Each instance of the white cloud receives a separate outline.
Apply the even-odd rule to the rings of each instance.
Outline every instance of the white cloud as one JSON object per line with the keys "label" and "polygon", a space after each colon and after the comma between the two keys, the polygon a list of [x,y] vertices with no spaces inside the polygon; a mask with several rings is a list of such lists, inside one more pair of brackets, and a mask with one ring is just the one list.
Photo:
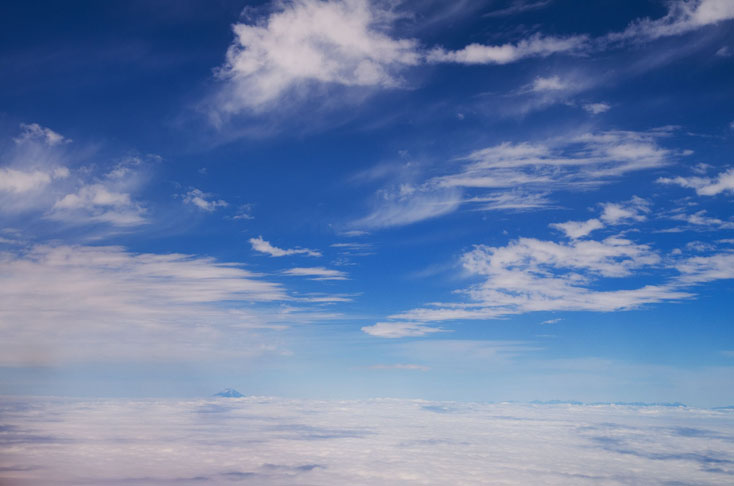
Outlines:
{"label": "white cloud", "polygon": [[510,210],[517,211],[522,211],[550,207],[553,203],[548,197],[548,193],[538,193],[526,192],[515,190],[497,192],[484,196],[477,196],[466,199],[462,202],[467,203],[477,204],[475,210],[486,211]]}
{"label": "white cloud", "polygon": [[[715,245],[692,241],[687,250],[712,254],[685,258],[679,249],[664,259],[651,248],[620,237],[610,237],[603,240],[574,239],[566,244],[523,237],[502,247],[477,246],[462,256],[462,265],[467,275],[482,278],[482,282],[454,292],[467,298],[464,302],[445,303],[439,302],[389,316],[391,320],[402,323],[418,322],[422,327],[428,322],[470,319],[495,319],[517,314],[541,311],[596,311],[605,312],[632,309],[647,304],[693,298],[690,288],[710,281],[734,278],[734,252],[717,250]],[[627,208],[637,206],[637,211],[614,211],[607,223],[617,224],[631,220],[641,220],[649,209],[647,201],[636,197],[626,203]],[[572,238],[588,235],[585,222],[570,222],[571,225],[557,225]],[[648,279],[649,283],[633,288],[621,289],[614,279],[631,277]],[[727,224],[719,220],[712,221],[699,213],[700,224]]]}
{"label": "white cloud", "polygon": [[67,194],[55,203],[47,217],[68,222],[102,222],[122,226],[140,225],[146,222],[143,208],[131,200],[130,193],[116,192],[112,189],[99,183],[82,186],[77,193]]}
{"label": "white cloud", "polygon": [[566,90],[569,86],[566,82],[561,80],[558,76],[552,76],[550,77],[536,77],[532,84],[531,90],[535,92],[554,91]]}
{"label": "white cloud", "polygon": [[0,167],[0,212],[9,217],[16,217],[20,214],[31,212],[38,218],[44,218],[71,224],[99,224],[127,227],[146,223],[146,209],[132,197],[146,182],[147,161],[156,159],[155,155],[147,156],[145,160],[137,157],[127,157],[116,163],[104,173],[100,174],[96,164],[78,166],[85,151],[71,152],[67,145],[68,140],[49,129],[32,124],[22,126],[23,130],[20,136],[15,138],[15,145],[2,156],[7,167]]}
{"label": "white cloud", "polygon": [[362,331],[373,336],[385,338],[417,337],[439,332],[445,332],[443,329],[429,326],[419,322],[379,322],[373,325],[362,327]]}
{"label": "white cloud", "polygon": [[546,320],[540,323],[542,325],[548,325],[557,323],[561,321],[563,319],[559,318],[554,318],[556,319],[552,319]]}
{"label": "white cloud", "polygon": [[223,200],[216,200],[212,194],[206,193],[198,189],[194,188],[182,196],[184,203],[193,205],[204,211],[211,212],[220,207],[227,207],[228,203]]}
{"label": "white cloud", "polygon": [[323,255],[320,252],[306,248],[284,249],[279,248],[272,245],[263,239],[261,235],[256,238],[250,238],[249,242],[251,243],[253,250],[263,253],[269,254],[270,256],[277,257],[301,254],[314,257],[319,257]]}
{"label": "white cloud", "polygon": [[569,238],[576,239],[586,236],[593,231],[605,227],[599,220],[594,218],[586,221],[571,221],[564,223],[552,223],[550,226],[564,232]]}
{"label": "white cloud", "polygon": [[[676,157],[688,154],[663,148],[657,141],[671,134],[669,128],[645,132],[615,131],[588,133],[565,138],[550,139],[543,143],[505,142],[475,151],[456,160],[469,162],[461,166],[447,165],[448,173],[437,175],[419,183],[405,183],[399,179],[386,189],[377,192],[376,207],[371,213],[353,223],[355,227],[380,228],[410,224],[454,212],[463,204],[474,204],[477,210],[524,210],[551,206],[552,202],[548,197],[551,192],[576,188],[587,189],[610,182],[630,172],[651,169],[667,165]],[[636,213],[644,212],[638,201],[617,209]],[[612,207],[603,217],[612,218]],[[411,173],[409,177],[416,179],[418,175]],[[463,195],[472,191],[467,198]]]}
{"label": "white cloud", "polygon": [[3,191],[17,194],[32,191],[36,191],[44,188],[53,180],[68,177],[69,173],[68,169],[64,168],[58,168],[51,171],[34,170],[30,171],[25,171],[0,167],[0,191]]}
{"label": "white cloud", "polygon": [[729,20],[734,19],[734,4],[729,0],[674,0],[668,3],[668,12],[664,17],[656,19],[644,18],[633,22],[622,32],[609,34],[602,40],[615,42],[629,40],[639,41],[652,40],[664,37],[679,35],[710,25]]}
{"label": "white cloud", "polygon": [[13,139],[15,143],[9,146],[0,156],[0,212],[8,214],[48,208],[52,204],[57,191],[70,183],[70,173],[65,159],[66,152],[62,136],[51,130],[34,123],[27,125],[22,123],[20,135]]}
{"label": "white cloud", "polygon": [[144,164],[141,159],[133,157],[123,160],[102,176],[97,178],[91,178],[87,176],[82,180],[77,179],[78,189],[74,192],[66,193],[58,198],[44,216],[49,219],[74,224],[101,223],[124,227],[144,224],[148,222],[145,217],[146,209],[139,203],[134,200],[131,193],[138,190],[145,178],[141,175],[141,168]]}
{"label": "white cloud", "polygon": [[681,274],[681,281],[686,284],[696,284],[725,279],[734,279],[734,252],[729,251],[707,256],[697,256],[686,259],[676,264],[675,267]]}
{"label": "white cloud", "polygon": [[[587,35],[547,36],[537,33],[521,40],[497,45],[473,43],[452,51],[443,47],[423,48],[414,39],[402,39],[391,36],[390,31],[397,16],[391,8],[391,2],[378,2],[367,0],[285,0],[276,4],[275,10],[257,20],[237,23],[233,27],[235,39],[227,52],[227,60],[217,73],[223,84],[214,101],[213,120],[216,124],[232,114],[279,109],[309,97],[320,96],[332,87],[393,88],[405,85],[400,75],[404,69],[426,63],[505,64],[531,58],[543,58],[560,53],[571,54],[606,48],[627,41],[641,41],[679,34],[734,18],[734,8],[729,0],[677,0],[671,2],[668,13],[660,19],[637,19],[622,32],[617,32],[592,40]],[[535,88],[542,91],[568,89],[558,78],[538,78]],[[592,103],[583,106],[589,113],[598,114],[610,108],[606,103]]]}
{"label": "white cloud", "polygon": [[296,267],[284,271],[283,274],[289,276],[307,277],[313,280],[347,280],[347,274],[342,271],[320,267]]}
{"label": "white cloud", "polygon": [[460,191],[453,188],[436,190],[436,188],[429,186],[423,186],[406,190],[404,184],[400,190],[394,191],[383,190],[379,192],[375,209],[368,215],[354,222],[353,226],[360,228],[382,228],[406,225],[429,219],[435,218],[455,211],[460,205],[462,200]]}
{"label": "white cloud", "polygon": [[[394,399],[346,400],[306,400],[252,396],[235,399],[171,399],[101,400],[36,398],[31,402],[8,397],[5,402],[13,409],[4,416],[5,436],[10,443],[3,446],[4,476],[12,484],[77,484],[82,476],[90,484],[142,482],[149,484],[255,484],[263,486],[290,484],[345,485],[354,477],[364,486],[412,484],[468,485],[491,481],[505,486],[631,484],[658,486],[677,484],[722,485],[730,481],[733,426],[730,412],[681,407],[652,406],[499,403]],[[673,383],[703,396],[723,394],[710,377],[725,381],[731,367],[705,368],[687,372],[673,368],[625,367],[616,362],[580,360],[569,363],[540,363],[538,369],[553,369],[536,380],[518,380],[485,369],[483,374],[498,378],[485,381],[489,401],[507,395],[508,381],[517,388],[543,394],[551,386],[572,397],[580,387],[593,397],[600,383],[609,384],[605,373],[587,371],[590,366],[624,371],[650,384]],[[454,383],[436,380],[435,388],[455,389]]]}
{"label": "white cloud", "polygon": [[233,219],[238,220],[251,220],[255,218],[252,216],[251,212],[253,208],[253,205],[248,203],[249,204],[244,204],[239,207]]}
{"label": "white cloud", "polygon": [[227,61],[217,75],[226,82],[226,89],[221,93],[219,109],[225,113],[236,113],[246,110],[259,110],[293,96],[301,89],[308,89],[309,83],[370,87],[396,87],[402,84],[398,73],[403,67],[417,64],[419,60],[415,40],[391,38],[386,31],[392,15],[375,3],[365,0],[297,0],[278,4],[278,10],[254,24],[238,23],[233,26],[236,39],[227,52]]}
{"label": "white cloud", "polygon": [[629,276],[639,269],[654,268],[661,263],[661,257],[647,246],[619,238],[608,238],[602,241],[574,240],[569,243],[559,243],[528,238],[522,238],[502,247],[477,246],[462,256],[463,267],[468,274],[485,278],[483,282],[458,292],[470,298],[468,302],[451,304],[439,303],[394,315],[390,319],[422,322],[467,319],[490,319],[514,314],[541,311],[579,310],[612,311],[634,308],[644,304],[688,298],[691,294],[684,291],[675,283],[645,285],[637,288],[620,290],[598,290],[600,282],[609,283],[609,279]]}
{"label": "white cloud", "polygon": [[543,0],[531,2],[522,0],[513,2],[507,8],[502,8],[483,14],[483,17],[499,17],[515,15],[524,12],[542,8],[550,4],[552,0]]}
{"label": "white cloud", "polygon": [[427,54],[427,61],[436,63],[443,62],[448,62],[466,64],[504,64],[518,61],[525,58],[546,57],[553,54],[574,52],[584,49],[589,39],[585,36],[555,37],[536,34],[515,44],[509,43],[498,45],[486,45],[474,43],[458,50],[447,50],[443,48],[434,48]]}
{"label": "white cloud", "polygon": [[33,140],[42,142],[50,146],[71,142],[71,140],[66,138],[60,134],[46,127],[44,127],[36,123],[29,124],[20,124],[21,134],[13,140],[18,144],[21,144]]}
{"label": "white cloud", "polygon": [[592,114],[595,115],[603,113],[609,110],[612,107],[608,104],[603,102],[599,102],[597,103],[588,103],[583,105],[583,109]]}
{"label": "white cloud", "polygon": [[687,188],[691,188],[695,190],[698,195],[711,196],[726,192],[730,193],[734,192],[734,169],[730,169],[719,174],[716,178],[702,177],[684,177],[680,176],[672,178],[659,178],[656,182],[664,184],[678,185]]}
{"label": "white cloud", "polygon": [[600,217],[605,223],[614,225],[631,221],[645,221],[647,218],[646,214],[650,212],[650,202],[640,197],[634,196],[631,200],[624,203],[602,203],[603,212]]}
{"label": "white cloud", "polygon": [[458,172],[434,178],[432,182],[441,187],[514,188],[525,186],[536,186],[546,192],[553,188],[558,189],[575,185],[603,184],[613,177],[618,177],[628,172],[653,168],[668,164],[671,157],[677,154],[658,145],[657,140],[666,134],[658,132],[609,131],[596,133],[588,133],[564,139],[551,139],[544,143],[504,143],[475,151],[462,158],[470,162]]}
{"label": "white cloud", "polygon": [[224,354],[238,354],[236,346],[243,345],[242,353],[254,352],[240,340],[242,333],[237,330],[267,324],[262,316],[247,309],[249,305],[289,299],[284,289],[236,265],[207,258],[181,254],[145,254],[131,253],[120,247],[100,246],[38,246],[0,254],[0,328],[4,337],[0,345],[0,360],[5,364],[108,360],[200,359],[219,346]]}
{"label": "white cloud", "polygon": [[719,230],[734,229],[734,222],[730,221],[724,221],[718,218],[711,217],[707,216],[705,210],[701,210],[692,214],[682,213],[672,214],[671,219],[685,222],[699,229],[710,230]]}

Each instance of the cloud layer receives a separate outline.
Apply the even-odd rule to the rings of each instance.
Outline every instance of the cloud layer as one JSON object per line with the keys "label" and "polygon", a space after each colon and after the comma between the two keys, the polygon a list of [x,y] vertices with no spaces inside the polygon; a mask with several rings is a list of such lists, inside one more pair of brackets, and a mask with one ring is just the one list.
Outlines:
{"label": "cloud layer", "polygon": [[360,401],[311,401],[250,397],[246,398],[178,401],[166,400],[115,401],[35,400],[32,405],[18,400],[5,401],[3,432],[0,447],[4,460],[0,475],[3,483],[19,485],[34,484],[235,484],[260,485],[293,484],[343,485],[358,482],[363,485],[408,484],[480,484],[492,477],[492,483],[510,485],[546,484],[561,485],[644,484],[654,486],[693,484],[709,486],[730,484],[734,469],[734,431],[730,412],[658,406],[588,405],[577,404],[531,405],[507,403],[492,404],[383,399]]}

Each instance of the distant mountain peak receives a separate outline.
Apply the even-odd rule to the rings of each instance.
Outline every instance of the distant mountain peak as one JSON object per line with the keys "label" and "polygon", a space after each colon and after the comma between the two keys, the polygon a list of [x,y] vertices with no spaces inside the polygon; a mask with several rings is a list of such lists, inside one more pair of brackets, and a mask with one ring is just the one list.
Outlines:
{"label": "distant mountain peak", "polygon": [[236,398],[240,398],[245,396],[233,388],[226,388],[220,392],[213,395],[215,397]]}

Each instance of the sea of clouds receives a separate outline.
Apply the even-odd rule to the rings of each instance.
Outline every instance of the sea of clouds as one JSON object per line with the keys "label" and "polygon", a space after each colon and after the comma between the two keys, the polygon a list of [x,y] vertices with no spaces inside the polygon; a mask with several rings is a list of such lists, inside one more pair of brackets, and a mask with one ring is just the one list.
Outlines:
{"label": "sea of clouds", "polygon": [[256,397],[195,400],[128,400],[26,399],[0,399],[0,484],[5,486],[46,485],[155,485],[160,484],[297,485],[475,485],[734,485],[734,410],[712,410],[662,406],[432,402],[420,400],[379,399],[359,401],[319,401]]}

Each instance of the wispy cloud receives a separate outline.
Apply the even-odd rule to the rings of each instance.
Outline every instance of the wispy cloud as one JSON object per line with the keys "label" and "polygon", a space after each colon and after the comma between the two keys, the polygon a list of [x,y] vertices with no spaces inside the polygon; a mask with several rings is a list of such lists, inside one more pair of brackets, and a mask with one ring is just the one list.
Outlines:
{"label": "wispy cloud", "polygon": [[122,227],[136,226],[147,222],[145,215],[146,209],[142,203],[135,200],[134,195],[145,183],[146,160],[139,157],[126,157],[108,167],[102,174],[95,166],[70,168],[71,164],[70,140],[52,130],[35,124],[21,125],[21,135],[14,138],[15,146],[4,158],[7,165],[0,168],[0,213],[15,213],[32,212],[41,217],[71,225],[100,224]]}
{"label": "wispy cloud", "polygon": [[347,280],[347,273],[339,270],[324,268],[326,267],[297,267],[283,271],[283,274],[288,276],[305,277],[314,280]]}
{"label": "wispy cloud", "polygon": [[540,9],[545,7],[551,4],[552,0],[541,0],[535,1],[519,0],[511,3],[508,7],[495,10],[483,14],[483,17],[501,17],[514,15],[529,11]]}
{"label": "wispy cloud", "polygon": [[730,169],[717,175],[715,178],[693,176],[695,177],[685,177],[679,176],[672,178],[660,178],[656,181],[661,184],[678,185],[687,188],[691,188],[695,190],[698,195],[709,196],[714,196],[726,192],[730,193],[734,191],[734,169]]}
{"label": "wispy cloud", "polygon": [[607,103],[601,102],[595,103],[587,103],[582,106],[584,110],[594,115],[604,113],[610,110],[612,106]]}
{"label": "wispy cloud", "polygon": [[551,139],[544,143],[514,143],[508,142],[475,151],[461,158],[470,162],[461,171],[434,179],[435,184],[446,187],[501,188],[537,185],[560,188],[575,185],[601,184],[611,178],[620,176],[628,172],[660,167],[669,163],[671,158],[679,154],[660,146],[657,141],[660,137],[667,136],[665,132],[646,132],[609,131],[596,133],[587,133],[568,138]]}
{"label": "wispy cloud", "polygon": [[132,253],[120,247],[99,246],[39,245],[0,253],[0,326],[5,337],[0,344],[0,360],[5,364],[138,359],[147,360],[198,359],[219,345],[222,353],[237,354],[237,345],[242,345],[241,353],[259,352],[241,342],[236,345],[237,337],[249,327],[268,326],[268,318],[250,306],[260,303],[288,300],[288,295],[282,287],[234,264],[203,257],[180,254],[148,254]]}
{"label": "wispy cloud", "polygon": [[427,56],[428,62],[441,63],[447,62],[465,64],[505,64],[518,61],[522,59],[534,57],[545,57],[558,53],[565,53],[578,51],[584,48],[589,39],[585,36],[554,37],[537,34],[516,43],[508,43],[500,45],[487,45],[474,43],[458,50],[448,50],[438,47],[431,50]]}
{"label": "wispy cloud", "polygon": [[[523,210],[552,206],[551,193],[575,188],[588,189],[612,182],[630,172],[653,169],[667,165],[688,152],[666,149],[658,141],[670,135],[671,128],[644,132],[616,131],[585,133],[569,137],[549,139],[544,142],[507,142],[474,151],[457,159],[467,163],[447,173],[429,178],[418,183],[394,182],[389,188],[378,190],[375,199],[375,210],[352,224],[357,227],[380,228],[410,224],[444,215],[456,211],[463,204],[471,204],[479,210]],[[631,217],[645,212],[638,203],[630,203],[626,207],[611,205],[601,219]]]}
{"label": "wispy cloud", "polygon": [[21,133],[14,140],[17,144],[21,144],[31,140],[39,140],[51,146],[61,144],[70,143],[71,140],[54,131],[49,128],[41,126],[37,123],[24,124],[24,123],[20,125]]}
{"label": "wispy cloud", "polygon": [[593,218],[583,221],[570,221],[563,223],[553,223],[549,226],[565,233],[568,238],[575,239],[581,238],[587,236],[594,231],[609,226],[645,221],[647,218],[646,214],[650,212],[650,202],[640,197],[634,196],[631,200],[620,203],[601,203],[602,213],[599,218]]}
{"label": "wispy cloud", "polygon": [[418,187],[402,185],[398,190],[382,190],[378,192],[373,211],[369,214],[352,223],[354,227],[361,228],[375,229],[407,225],[434,218],[454,212],[462,203],[462,192],[455,188],[437,189],[428,185]]}
{"label": "wispy cloud", "polygon": [[68,169],[64,167],[60,167],[50,171],[34,170],[26,171],[9,168],[0,168],[0,192],[5,192],[18,194],[38,190],[45,187],[55,179],[60,179],[68,177],[69,173]]}
{"label": "wispy cloud", "polygon": [[608,238],[602,241],[573,240],[569,243],[559,243],[528,238],[521,238],[503,247],[488,247],[480,245],[462,256],[464,270],[472,275],[483,277],[485,281],[460,292],[470,298],[468,303],[440,304],[391,316],[395,320],[438,321],[443,320],[496,318],[505,315],[538,311],[573,310],[586,310],[607,311],[629,309],[648,303],[687,298],[692,295],[673,284],[649,285],[627,290],[597,290],[594,283],[601,279],[618,278],[632,275],[638,269],[659,265],[662,258],[647,245],[639,245],[621,238]]}
{"label": "wispy cloud", "polygon": [[728,0],[674,0],[668,3],[668,11],[665,16],[657,19],[644,18],[633,21],[624,31],[610,34],[603,38],[602,42],[639,41],[647,41],[665,37],[680,35],[706,26],[716,24],[723,21],[734,19],[734,4]]}
{"label": "wispy cloud", "polygon": [[561,80],[559,76],[551,76],[549,77],[536,77],[531,86],[530,89],[535,92],[556,91],[563,90],[567,90],[569,87],[568,83],[562,80]]}
{"label": "wispy cloud", "polygon": [[684,222],[691,226],[687,228],[676,227],[677,230],[690,229],[701,231],[729,230],[734,228],[734,221],[725,221],[714,217],[708,216],[706,210],[700,210],[693,213],[687,213],[683,211],[677,211],[670,216],[671,219]]}
{"label": "wispy cloud", "polygon": [[402,322],[379,322],[373,325],[361,327],[361,331],[376,337],[387,338],[417,337],[440,332],[447,332],[440,328],[430,326],[426,324],[418,322]]}
{"label": "wispy cloud", "polygon": [[293,255],[303,255],[315,257],[319,257],[323,255],[318,251],[305,248],[286,249],[282,249],[274,246],[270,243],[262,238],[262,236],[258,236],[257,238],[250,238],[250,242],[252,246],[253,250],[275,257],[279,257]]}

